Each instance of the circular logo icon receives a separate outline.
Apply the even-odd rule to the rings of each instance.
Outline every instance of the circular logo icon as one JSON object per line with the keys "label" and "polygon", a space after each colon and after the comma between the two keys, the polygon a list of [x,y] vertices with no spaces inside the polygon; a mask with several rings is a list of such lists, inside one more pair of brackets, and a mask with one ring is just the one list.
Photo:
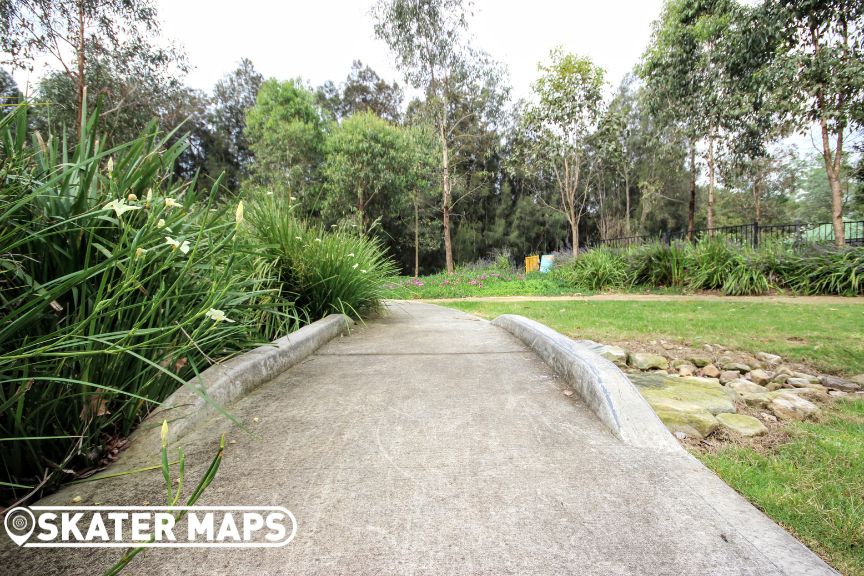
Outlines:
{"label": "circular logo icon", "polygon": [[17,545],[21,546],[26,542],[33,532],[35,527],[35,518],[32,512],[26,507],[19,507],[9,510],[5,516],[4,525],[8,535]]}

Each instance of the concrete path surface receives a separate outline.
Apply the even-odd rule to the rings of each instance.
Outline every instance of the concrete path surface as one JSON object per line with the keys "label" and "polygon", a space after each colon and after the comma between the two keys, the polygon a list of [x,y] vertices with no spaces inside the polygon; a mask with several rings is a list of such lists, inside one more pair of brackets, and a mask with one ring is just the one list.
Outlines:
{"label": "concrete path surface", "polygon": [[[463,313],[425,304],[394,302],[385,316],[325,345],[311,357],[226,408],[254,431],[254,438],[217,416],[178,440],[186,448],[191,483],[211,459],[219,432],[226,432],[230,441],[218,476],[199,504],[284,506],[294,513],[299,526],[295,540],[281,549],[152,549],[129,565],[128,574],[268,575],[273,574],[432,574],[539,575],[828,574],[832,571],[806,548],[776,526],[685,453],[667,454],[626,446],[616,439],[554,373],[520,342],[501,329]],[[11,549],[7,541],[0,543],[0,571],[4,574],[99,574],[119,556],[119,550]],[[77,495],[83,504],[162,504],[162,475],[156,471],[69,487],[39,504],[69,504]],[[159,446],[133,446],[116,465],[119,470],[155,462]]]}

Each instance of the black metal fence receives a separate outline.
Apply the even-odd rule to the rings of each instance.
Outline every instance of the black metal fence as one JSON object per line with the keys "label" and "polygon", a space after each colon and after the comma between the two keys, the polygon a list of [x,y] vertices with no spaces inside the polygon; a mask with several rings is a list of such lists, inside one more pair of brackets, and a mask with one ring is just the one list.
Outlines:
{"label": "black metal fence", "polygon": [[[706,237],[710,237],[755,247],[766,241],[782,241],[797,245],[816,243],[833,243],[835,238],[833,225],[829,223],[807,224],[800,222],[776,225],[763,225],[756,223],[710,228],[701,228],[694,230],[693,241]],[[658,235],[639,235],[594,241],[593,246],[603,246],[615,248],[622,248],[656,242],[669,243],[688,239],[686,230],[664,232]],[[846,244],[852,246],[864,246],[864,220],[844,222],[844,235]]]}

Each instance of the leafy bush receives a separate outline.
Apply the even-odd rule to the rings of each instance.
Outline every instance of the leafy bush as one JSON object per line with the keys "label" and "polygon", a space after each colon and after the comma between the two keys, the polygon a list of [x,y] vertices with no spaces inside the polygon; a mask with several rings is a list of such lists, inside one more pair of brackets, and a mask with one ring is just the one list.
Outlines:
{"label": "leafy bush", "polygon": [[256,265],[271,271],[277,278],[277,289],[282,298],[292,301],[307,321],[314,321],[328,314],[337,312],[359,317],[378,308],[383,297],[385,280],[396,272],[396,266],[387,257],[380,240],[359,235],[351,227],[333,228],[327,232],[299,221],[294,215],[291,203],[274,196],[261,195],[251,199],[247,210],[249,226],[245,228],[250,239],[256,246],[258,256]]}
{"label": "leafy bush", "polygon": [[[58,481],[63,469],[77,469],[99,464],[106,441],[127,434],[148,410],[208,365],[209,359],[223,357],[260,341],[256,328],[246,315],[260,310],[268,279],[247,274],[237,254],[233,210],[198,203],[191,184],[178,184],[172,180],[173,165],[185,145],[181,139],[170,146],[152,132],[111,150],[101,150],[95,129],[97,115],[91,117],[71,155],[54,140],[28,134],[28,108],[21,106],[0,121],[0,308],[0,436],[4,437],[0,481],[16,498],[38,484],[47,488]],[[296,315],[285,316],[286,326],[296,327]]]}
{"label": "leafy bush", "polygon": [[736,248],[724,241],[703,238],[694,245],[687,245],[687,284],[692,289],[714,290],[723,288],[727,281],[728,277],[739,264],[738,255]]}
{"label": "leafy bush", "polygon": [[629,274],[635,284],[666,287],[671,286],[677,287],[685,285],[687,257],[689,246],[685,244],[674,243],[670,245],[655,243],[641,246],[630,250],[625,253],[625,259],[629,268]]}
{"label": "leafy bush", "polygon": [[607,249],[600,248],[586,251],[556,269],[556,273],[569,285],[593,291],[625,288],[631,284],[627,262],[621,254]]}

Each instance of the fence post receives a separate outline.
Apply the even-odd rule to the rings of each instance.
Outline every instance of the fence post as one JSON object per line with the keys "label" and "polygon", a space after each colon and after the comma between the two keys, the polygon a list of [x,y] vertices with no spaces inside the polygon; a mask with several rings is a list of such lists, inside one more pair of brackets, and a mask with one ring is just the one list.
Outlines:
{"label": "fence post", "polygon": [[754,249],[758,249],[760,241],[760,229],[758,221],[754,221],[753,226],[753,240],[752,244]]}

